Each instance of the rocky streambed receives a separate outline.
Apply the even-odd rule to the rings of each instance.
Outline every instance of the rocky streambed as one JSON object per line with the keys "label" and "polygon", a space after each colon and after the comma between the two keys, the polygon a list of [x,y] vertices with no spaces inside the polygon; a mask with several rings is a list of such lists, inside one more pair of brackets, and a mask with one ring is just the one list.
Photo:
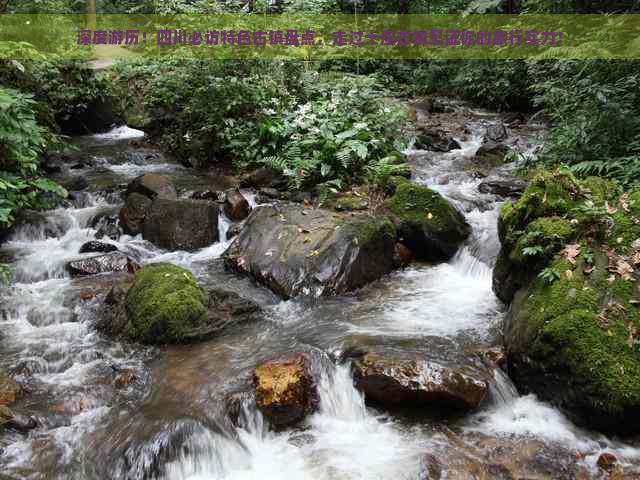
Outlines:
{"label": "rocky streambed", "polygon": [[[284,195],[273,173],[261,170],[240,180],[219,172],[201,172],[185,168],[144,145],[141,133],[122,127],[110,133],[77,139],[81,152],[72,158],[52,159],[47,166],[73,193],[54,210],[25,216],[0,250],[15,266],[14,282],[3,290],[0,345],[0,478],[239,479],[243,478],[384,479],[639,478],[640,452],[631,437],[621,441],[589,430],[589,423],[574,424],[562,411],[532,394],[520,395],[507,375],[502,333],[507,308],[492,292],[492,272],[497,257],[504,265],[510,244],[500,242],[497,230],[500,208],[509,196],[519,196],[527,185],[509,175],[516,165],[501,161],[509,148],[525,153],[538,146],[540,129],[516,119],[507,124],[497,115],[450,102],[443,113],[429,113],[430,105],[415,104],[418,142],[407,154],[412,167],[412,180],[397,179],[392,196],[378,206],[357,190],[320,208],[310,194]],[[497,289],[504,301],[525,284],[523,277],[503,280]],[[526,271],[527,263],[511,265],[510,271]],[[538,245],[552,255],[553,242]]]}

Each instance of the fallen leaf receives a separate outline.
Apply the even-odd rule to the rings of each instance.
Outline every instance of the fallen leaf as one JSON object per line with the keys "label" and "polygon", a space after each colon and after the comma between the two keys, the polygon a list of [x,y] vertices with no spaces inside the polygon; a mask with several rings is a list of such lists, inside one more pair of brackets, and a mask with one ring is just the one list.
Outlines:
{"label": "fallen leaf", "polygon": [[433,220],[433,214],[430,212],[428,212],[427,215],[427,219],[431,220],[432,218]]}
{"label": "fallen leaf", "polygon": [[308,243],[312,240],[308,237],[305,237],[303,241],[304,244]]}
{"label": "fallen leaf", "polygon": [[605,202],[605,207],[607,212],[612,215],[616,213],[617,212],[617,208],[614,207],[609,205],[608,202]]}
{"label": "fallen leaf", "polygon": [[619,244],[623,242],[624,238],[622,237],[618,237],[617,239],[616,237],[616,242]]}
{"label": "fallen leaf", "polygon": [[320,256],[318,255],[320,254],[319,250],[314,250],[307,256],[312,257]]}
{"label": "fallen leaf", "polygon": [[632,280],[632,275],[634,271],[632,267],[624,260],[622,258],[618,258],[616,265],[615,272],[619,274],[623,279],[628,280]]}
{"label": "fallen leaf", "polygon": [[543,204],[546,204],[547,202],[547,195],[546,191],[545,191],[542,201]]}
{"label": "fallen leaf", "polygon": [[306,198],[303,199],[303,204],[305,208],[312,208],[312,205],[310,201]]}
{"label": "fallen leaf", "polygon": [[615,281],[615,277],[614,275],[610,275],[607,279],[607,280],[609,283],[613,283]]}
{"label": "fallen leaf", "polygon": [[565,277],[570,280],[573,276],[573,271],[571,270],[566,270],[565,273]]}
{"label": "fallen leaf", "polygon": [[581,253],[581,248],[580,244],[570,244],[563,249],[562,254],[569,262],[575,265],[576,261],[575,258]]}
{"label": "fallen leaf", "polygon": [[631,259],[633,264],[636,265],[640,264],[640,250],[639,252],[635,252],[632,257],[632,259]]}
{"label": "fallen leaf", "polygon": [[637,329],[634,323],[630,321],[630,322],[627,323],[627,327],[629,334],[629,335],[627,343],[629,347],[629,348],[633,348],[636,342],[637,332],[638,334]]}

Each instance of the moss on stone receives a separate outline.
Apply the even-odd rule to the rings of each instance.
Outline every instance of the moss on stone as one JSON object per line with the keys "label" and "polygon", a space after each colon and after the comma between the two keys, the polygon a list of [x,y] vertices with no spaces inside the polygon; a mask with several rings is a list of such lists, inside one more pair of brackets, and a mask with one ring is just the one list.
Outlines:
{"label": "moss on stone", "polygon": [[549,259],[563,247],[573,236],[574,230],[569,220],[558,217],[541,217],[528,224],[523,234],[519,238],[509,257],[512,261],[523,263],[533,259],[525,254],[524,249],[528,247],[538,247],[543,250],[532,257],[537,261],[543,259]]}
{"label": "moss on stone", "polygon": [[419,224],[435,232],[442,231],[451,228],[451,224],[464,223],[464,219],[454,206],[435,191],[423,186],[407,182],[399,185],[394,196],[387,200],[385,204],[393,214],[404,220]]}
{"label": "moss on stone", "polygon": [[126,332],[132,339],[152,344],[178,342],[193,329],[202,324],[206,319],[206,297],[191,272],[183,268],[167,263],[159,263],[145,266],[136,273],[133,285],[126,294],[125,305],[128,320]]}
{"label": "moss on stone", "polygon": [[619,191],[619,187],[613,182],[601,177],[590,176],[580,181],[581,186],[588,196],[595,202],[602,205],[606,200],[607,201],[617,198]]}
{"label": "moss on stone", "polygon": [[393,223],[388,218],[382,217],[355,216],[344,228],[347,234],[353,234],[360,244],[364,244],[372,240],[377,237],[380,238],[386,237],[395,241],[396,235],[396,229]]}

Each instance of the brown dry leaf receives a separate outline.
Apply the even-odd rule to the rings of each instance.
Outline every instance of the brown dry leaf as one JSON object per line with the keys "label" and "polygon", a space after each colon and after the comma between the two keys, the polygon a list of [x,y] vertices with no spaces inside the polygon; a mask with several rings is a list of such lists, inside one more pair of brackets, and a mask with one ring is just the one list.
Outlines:
{"label": "brown dry leaf", "polygon": [[570,262],[575,265],[576,263],[575,258],[580,254],[581,248],[580,244],[571,244],[566,246],[562,252],[562,256]]}
{"label": "brown dry leaf", "polygon": [[614,275],[610,275],[607,279],[607,280],[609,283],[613,283],[615,281],[615,277]]}
{"label": "brown dry leaf", "polygon": [[622,258],[618,258],[616,263],[615,272],[619,274],[623,279],[628,280],[632,280],[632,275],[634,271],[632,267]]}
{"label": "brown dry leaf", "polygon": [[597,317],[600,322],[601,326],[606,327],[609,325],[609,319],[603,314],[601,314]]}
{"label": "brown dry leaf", "polygon": [[605,207],[607,212],[612,215],[616,213],[617,212],[617,208],[614,207],[609,205],[608,202],[605,202]]}
{"label": "brown dry leaf", "polygon": [[312,208],[312,205],[310,201],[306,198],[304,198],[303,202],[304,208]]}
{"label": "brown dry leaf", "polygon": [[629,212],[629,192],[625,193],[620,197],[619,202],[622,208],[627,212]]}
{"label": "brown dry leaf", "polygon": [[633,254],[631,259],[633,264],[636,265],[640,264],[640,251],[638,251]]}
{"label": "brown dry leaf", "polygon": [[571,280],[573,276],[573,271],[571,270],[566,270],[565,273],[565,277],[569,280]]}

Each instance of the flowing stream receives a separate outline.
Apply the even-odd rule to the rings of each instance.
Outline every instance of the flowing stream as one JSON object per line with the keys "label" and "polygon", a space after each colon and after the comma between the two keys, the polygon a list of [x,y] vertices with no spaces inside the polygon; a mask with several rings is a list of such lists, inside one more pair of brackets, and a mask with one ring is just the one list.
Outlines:
{"label": "flowing stream", "polygon": [[[499,327],[505,311],[491,290],[491,270],[499,248],[495,226],[502,199],[478,192],[479,181],[464,165],[480,146],[485,128],[497,120],[494,114],[457,107],[467,117],[468,134],[460,139],[461,149],[446,153],[409,150],[415,181],[440,191],[464,213],[474,233],[450,262],[434,265],[414,264],[352,294],[338,298],[282,300],[243,277],[225,271],[219,258],[229,243],[224,240],[198,252],[166,252],[137,237],[122,236],[109,241],[141,263],[168,261],[190,268],[204,285],[231,289],[262,304],[268,315],[262,322],[238,326],[205,343],[153,349],[112,341],[96,333],[94,323],[98,299],[79,301],[82,291],[101,288],[103,277],[72,279],[64,268],[84,243],[95,238],[95,216],[117,213],[123,185],[139,174],[151,171],[169,175],[179,189],[225,189],[233,182],[219,173],[198,174],[153,151],[130,143],[143,133],[123,127],[109,133],[76,140],[85,163],[61,176],[87,179],[89,187],[69,203],[19,227],[0,251],[15,267],[14,283],[0,291],[0,366],[14,374],[29,392],[16,408],[35,417],[39,426],[28,434],[9,432],[0,435],[0,479],[144,479],[378,479],[609,478],[595,465],[600,452],[613,452],[625,469],[625,478],[640,478],[640,448],[575,427],[560,411],[530,395],[520,396],[504,373],[496,370],[489,397],[475,413],[451,418],[428,414],[389,414],[365,406],[363,396],[354,388],[349,366],[334,361],[349,345],[372,345],[421,352],[446,360],[501,343]],[[320,409],[306,420],[305,427],[275,434],[249,400],[242,403],[240,428],[226,421],[224,398],[249,384],[256,363],[293,351],[312,352],[319,374]],[[524,152],[536,147],[536,131],[521,130],[518,147]],[[122,388],[114,387],[114,377],[124,371],[135,371],[136,380]],[[222,215],[219,223],[222,240],[231,222]],[[507,476],[506,467],[519,476]]]}

